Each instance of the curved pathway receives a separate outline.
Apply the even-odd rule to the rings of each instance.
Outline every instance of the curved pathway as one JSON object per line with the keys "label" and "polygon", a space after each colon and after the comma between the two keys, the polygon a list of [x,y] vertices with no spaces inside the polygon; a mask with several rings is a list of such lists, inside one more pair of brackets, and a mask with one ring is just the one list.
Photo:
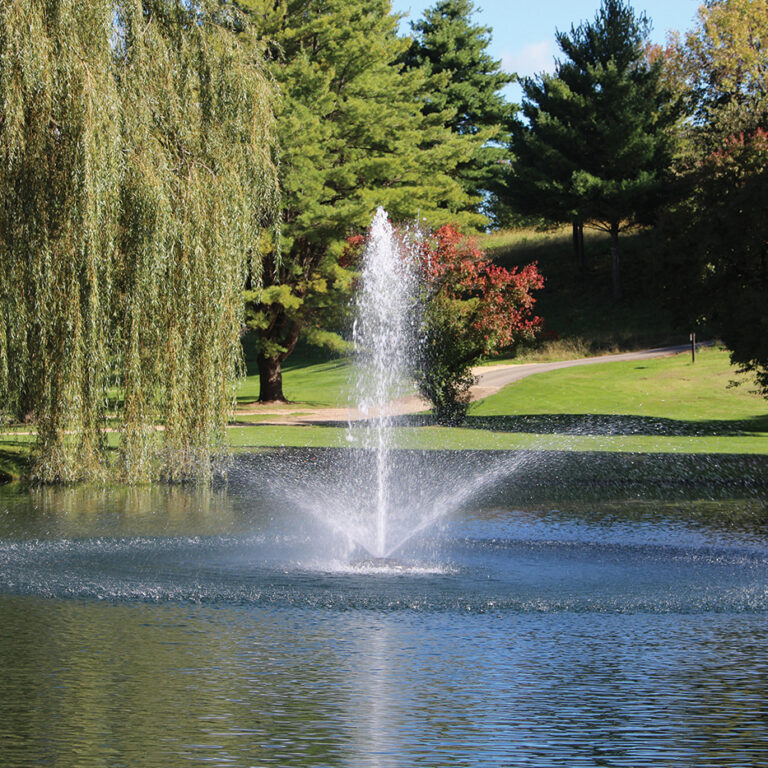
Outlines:
{"label": "curved pathway", "polygon": [[[562,361],[538,363],[504,364],[474,367],[472,371],[478,380],[469,392],[472,401],[490,396],[510,384],[532,375],[562,368],[600,363],[640,360],[668,356],[690,351],[690,343],[624,353]],[[243,426],[270,424],[290,425],[337,422],[344,422],[375,416],[375,412],[364,414],[353,408],[304,408],[298,403],[288,403],[283,405],[267,404],[263,405],[254,404],[239,408],[237,413],[243,415],[265,415],[269,418],[253,422],[235,422]],[[416,394],[392,402],[389,412],[394,415],[414,414],[429,409],[429,404]],[[698,343],[696,347],[709,346],[713,342]]]}

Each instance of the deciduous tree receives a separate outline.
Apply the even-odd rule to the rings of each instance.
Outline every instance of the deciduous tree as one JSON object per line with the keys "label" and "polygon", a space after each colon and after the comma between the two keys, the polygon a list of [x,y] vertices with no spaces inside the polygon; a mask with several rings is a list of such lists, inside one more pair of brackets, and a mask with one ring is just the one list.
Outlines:
{"label": "deciduous tree", "polygon": [[105,433],[108,396],[113,385],[120,394],[122,472],[130,480],[145,479],[160,471],[175,480],[210,468],[210,455],[219,448],[233,400],[242,313],[241,293],[248,259],[258,265],[259,230],[275,211],[277,195],[272,136],[271,87],[256,59],[239,43],[235,31],[243,20],[217,0],[9,0],[0,4],[0,408],[19,417],[31,411],[37,423],[36,478],[43,481],[71,481],[101,475],[107,463]]}
{"label": "deciduous tree", "polygon": [[730,350],[733,362],[754,375],[762,392],[768,396],[768,231],[765,222],[768,182],[768,9],[765,0],[711,0],[700,7],[698,22],[682,43],[678,38],[673,47],[669,64],[685,90],[692,117],[686,131],[687,151],[678,161],[678,201],[662,220],[662,237],[665,247],[664,278],[670,303],[693,325],[701,320],[720,335]]}
{"label": "deciduous tree", "polygon": [[716,149],[736,134],[768,127],[768,0],[710,0],[699,8],[697,24],[683,39],[674,39],[673,56],[675,68],[688,87],[690,109],[693,116],[693,132],[702,151]]}
{"label": "deciduous tree", "polygon": [[768,397],[768,221],[764,213],[768,207],[768,131],[759,128],[751,134],[734,136],[719,150],[707,155],[687,177],[687,194],[664,217],[662,233],[665,237],[665,278],[669,297],[677,311],[695,327],[695,323],[703,322],[718,332],[730,351],[732,361],[744,371],[753,373],[762,392]]}
{"label": "deciduous tree", "polygon": [[423,281],[423,316],[419,356],[414,373],[419,392],[431,402],[437,421],[444,424],[457,424],[464,420],[469,403],[469,390],[474,380],[470,369],[481,357],[495,354],[518,343],[533,341],[541,325],[541,319],[533,314],[535,300],[531,292],[543,288],[543,280],[534,263],[511,271],[485,260],[473,241],[464,237],[452,226],[446,225],[423,239],[420,246],[420,258]]}

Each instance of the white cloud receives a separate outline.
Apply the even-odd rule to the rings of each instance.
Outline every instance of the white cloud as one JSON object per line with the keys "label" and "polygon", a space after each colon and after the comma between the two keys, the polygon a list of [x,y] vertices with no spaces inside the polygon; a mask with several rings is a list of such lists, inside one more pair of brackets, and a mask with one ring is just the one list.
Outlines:
{"label": "white cloud", "polygon": [[554,57],[556,53],[556,48],[553,40],[546,40],[530,44],[515,52],[502,54],[501,61],[502,69],[509,73],[517,73],[520,77],[529,76],[541,72],[554,73]]}

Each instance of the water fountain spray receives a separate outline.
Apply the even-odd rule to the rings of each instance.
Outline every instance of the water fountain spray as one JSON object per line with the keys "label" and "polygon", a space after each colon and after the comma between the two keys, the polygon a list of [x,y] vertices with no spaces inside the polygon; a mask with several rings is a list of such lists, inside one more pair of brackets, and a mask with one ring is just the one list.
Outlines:
{"label": "water fountain spray", "polygon": [[357,364],[355,399],[357,409],[364,417],[362,424],[349,424],[349,441],[375,454],[375,553],[381,557],[388,552],[387,525],[390,504],[392,431],[393,416],[390,404],[408,391],[415,344],[417,273],[414,255],[396,234],[383,208],[379,207],[373,219],[363,256],[361,279],[356,301],[353,340]]}

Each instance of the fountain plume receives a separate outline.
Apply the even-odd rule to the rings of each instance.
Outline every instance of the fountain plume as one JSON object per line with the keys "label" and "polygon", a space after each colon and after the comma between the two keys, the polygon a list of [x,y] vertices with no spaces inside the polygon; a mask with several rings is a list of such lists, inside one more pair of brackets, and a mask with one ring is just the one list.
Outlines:
{"label": "fountain plume", "polygon": [[356,361],[355,404],[358,412],[364,416],[362,423],[349,423],[348,441],[374,456],[374,508],[375,532],[373,553],[383,558],[388,550],[388,521],[392,502],[391,489],[393,467],[391,462],[393,414],[389,403],[408,392],[412,354],[415,345],[417,276],[414,255],[397,235],[384,209],[379,207],[373,219],[363,255],[360,285],[356,300],[353,339]]}

